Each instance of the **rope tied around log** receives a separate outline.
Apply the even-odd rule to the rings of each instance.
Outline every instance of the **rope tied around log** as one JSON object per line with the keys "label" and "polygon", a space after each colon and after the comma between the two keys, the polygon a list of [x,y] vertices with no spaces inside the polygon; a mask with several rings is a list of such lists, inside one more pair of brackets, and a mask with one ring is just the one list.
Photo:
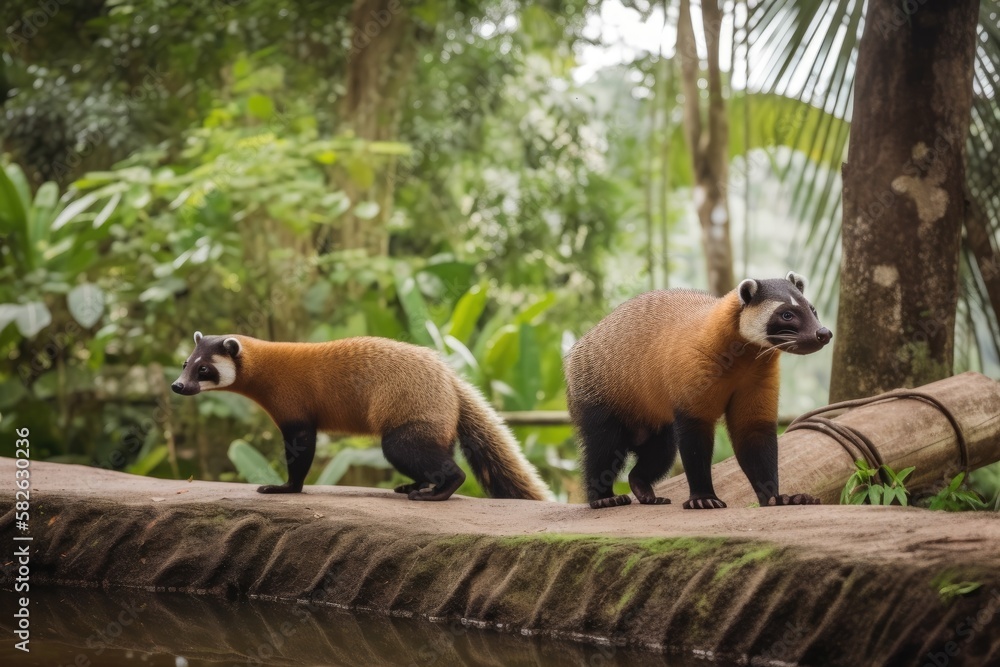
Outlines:
{"label": "rope tied around log", "polygon": [[914,389],[897,389],[876,396],[839,402],[807,412],[795,419],[788,427],[785,432],[804,429],[817,431],[826,435],[837,442],[856,460],[862,458],[879,472],[877,477],[884,483],[881,476],[881,468],[884,464],[884,460],[875,444],[863,433],[856,428],[821,415],[837,411],[846,410],[894,400],[907,399],[920,400],[937,408],[949,421],[956,435],[961,462],[962,471],[969,472],[969,457],[968,445],[962,427],[953,412],[935,396]]}

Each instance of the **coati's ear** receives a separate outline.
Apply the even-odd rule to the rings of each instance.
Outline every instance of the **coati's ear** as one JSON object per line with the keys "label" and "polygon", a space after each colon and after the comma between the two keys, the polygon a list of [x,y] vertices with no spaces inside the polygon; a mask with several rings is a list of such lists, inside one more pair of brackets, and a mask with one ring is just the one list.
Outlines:
{"label": "coati's ear", "polygon": [[240,342],[235,338],[228,338],[223,341],[223,346],[226,352],[233,358],[239,357],[242,348]]}
{"label": "coati's ear", "polygon": [[801,276],[792,271],[788,271],[790,272],[786,275],[786,279],[790,281],[800,292],[804,294],[804,290],[806,283],[805,279]]}
{"label": "coati's ear", "polygon": [[196,331],[195,333],[194,331],[194,341],[197,345],[202,340],[203,336],[203,335],[200,331]]}
{"label": "coati's ear", "polygon": [[745,279],[738,285],[738,293],[741,305],[745,306],[749,304],[757,292],[759,287],[757,281],[752,279]]}

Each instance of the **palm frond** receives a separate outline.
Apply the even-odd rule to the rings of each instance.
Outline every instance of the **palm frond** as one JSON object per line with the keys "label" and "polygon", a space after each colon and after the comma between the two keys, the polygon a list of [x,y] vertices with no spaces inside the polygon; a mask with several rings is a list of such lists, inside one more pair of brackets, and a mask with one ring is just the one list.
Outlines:
{"label": "palm frond", "polygon": [[[760,0],[749,2],[750,72],[747,88],[750,93],[782,95],[825,110],[821,122],[795,124],[798,136],[784,143],[809,158],[805,165],[793,155],[777,171],[792,196],[793,211],[801,219],[819,288],[818,297],[826,302],[833,298],[838,284],[841,205],[840,169],[830,167],[845,158],[853,103],[853,85],[858,45],[864,28],[865,0]],[[993,262],[1000,258],[1000,163],[995,157],[1000,139],[1000,38],[1000,0],[981,2],[975,69],[973,109],[967,147],[967,182],[970,199],[986,222]],[[969,322],[988,323],[991,332],[998,327],[995,297],[992,306],[986,279],[1000,280],[1000,267],[988,277],[976,272],[976,258],[969,253],[962,264],[963,306],[970,313]],[[974,252],[969,243],[964,244],[967,253]],[[978,250],[983,253],[986,247],[980,242]]]}

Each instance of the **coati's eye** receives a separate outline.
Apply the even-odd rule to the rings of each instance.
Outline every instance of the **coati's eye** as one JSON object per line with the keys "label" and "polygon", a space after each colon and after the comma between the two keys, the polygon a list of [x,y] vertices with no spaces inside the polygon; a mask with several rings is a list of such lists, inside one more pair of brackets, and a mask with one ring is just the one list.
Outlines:
{"label": "coati's eye", "polygon": [[786,311],[781,314],[781,318],[786,321],[788,321],[792,320],[794,316],[792,312],[790,311]]}
{"label": "coati's eye", "polygon": [[188,365],[188,361],[185,361],[182,366],[182,369],[186,369],[187,365]]}
{"label": "coati's eye", "polygon": [[208,367],[206,366],[200,366],[198,370],[199,374],[204,375],[208,374]]}

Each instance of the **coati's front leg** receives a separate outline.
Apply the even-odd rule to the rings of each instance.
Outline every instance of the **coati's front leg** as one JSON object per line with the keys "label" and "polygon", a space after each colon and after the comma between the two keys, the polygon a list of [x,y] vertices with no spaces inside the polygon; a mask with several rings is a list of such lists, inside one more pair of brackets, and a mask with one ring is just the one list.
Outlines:
{"label": "coati's front leg", "polygon": [[692,417],[680,412],[675,412],[674,431],[690,490],[690,498],[682,504],[684,509],[711,509],[726,508],[726,504],[715,495],[711,470],[715,428],[713,423]]}
{"label": "coati's front leg", "polygon": [[734,394],[726,413],[726,420],[736,458],[754,490],[761,507],[772,506],[821,504],[818,499],[808,494],[780,494],[778,482],[777,403],[775,391],[773,399],[766,392]]}
{"label": "coati's front leg", "polygon": [[258,488],[257,492],[267,494],[290,493],[298,493],[302,491],[306,476],[310,468],[315,454],[317,429],[311,424],[302,422],[285,424],[280,426],[284,442],[285,457],[288,473],[288,481],[281,485],[265,485]]}

